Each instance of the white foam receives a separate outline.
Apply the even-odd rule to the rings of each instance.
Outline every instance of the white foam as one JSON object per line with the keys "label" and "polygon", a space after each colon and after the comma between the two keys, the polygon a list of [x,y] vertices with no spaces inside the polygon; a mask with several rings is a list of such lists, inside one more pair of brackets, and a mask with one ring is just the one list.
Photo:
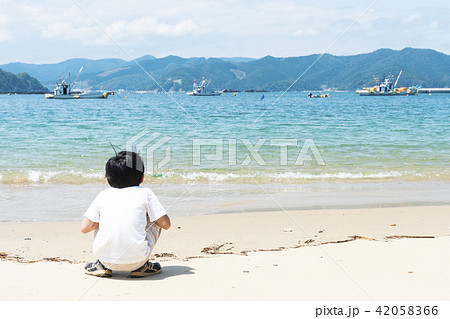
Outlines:
{"label": "white foam", "polygon": [[296,172],[287,172],[283,173],[277,173],[268,175],[272,178],[279,179],[361,179],[380,178],[399,177],[403,175],[399,172],[390,172],[368,173],[363,173],[361,172],[355,173],[340,172],[334,173],[322,173],[316,174]]}
{"label": "white foam", "polygon": [[[427,174],[422,172],[400,171],[364,172],[319,172],[315,173],[309,172],[298,172],[288,171],[284,172],[264,171],[242,172],[206,172],[202,171],[186,172],[179,172],[167,171],[155,176],[148,176],[155,181],[161,180],[165,182],[177,182],[185,180],[189,181],[198,180],[218,183],[223,182],[241,182],[250,181],[253,179],[267,181],[294,183],[303,181],[336,180],[342,181],[349,180],[355,181],[360,180],[402,178],[416,178],[421,179],[438,178],[442,178],[442,174]],[[28,170],[14,172],[8,171],[0,172],[0,183],[13,184],[54,184],[73,183],[77,184],[100,183],[104,181],[104,171],[78,171],[74,170],[66,171],[54,171]]]}
{"label": "white foam", "polygon": [[0,183],[13,184],[35,184],[58,183],[63,183],[66,181],[70,181],[74,178],[77,178],[82,184],[84,179],[86,179],[86,182],[92,182],[93,179],[97,179],[99,180],[104,177],[104,173],[94,172],[85,172],[70,170],[72,171],[53,171],[31,170],[27,170],[25,171],[16,171],[14,172],[10,171],[0,172]]}
{"label": "white foam", "polygon": [[355,173],[342,172],[332,173],[319,173],[315,174],[311,173],[295,172],[271,173],[258,172],[256,173],[222,173],[200,172],[178,173],[170,172],[162,174],[162,178],[172,178],[177,176],[183,179],[192,180],[201,179],[205,179],[209,181],[218,182],[240,179],[261,178],[279,180],[315,180],[338,179],[372,179],[385,178],[400,177],[405,174],[395,171],[390,171],[388,172],[366,173],[359,172]]}

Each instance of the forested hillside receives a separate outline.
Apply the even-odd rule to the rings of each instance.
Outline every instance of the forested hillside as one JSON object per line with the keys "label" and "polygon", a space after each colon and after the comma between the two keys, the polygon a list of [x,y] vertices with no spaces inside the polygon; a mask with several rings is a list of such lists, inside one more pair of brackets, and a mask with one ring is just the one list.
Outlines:
{"label": "forested hillside", "polygon": [[32,77],[26,73],[20,73],[16,75],[12,73],[4,71],[0,68],[0,93],[4,93],[15,92],[20,93],[41,92],[45,92],[49,90],[42,86],[36,78]]}
{"label": "forested hillside", "polygon": [[[74,59],[51,65],[28,65],[17,63],[0,66],[25,71],[36,77],[45,85],[53,85],[60,74],[64,75],[69,71],[75,75],[83,64],[84,68],[78,81],[84,81],[84,86],[92,89],[161,90],[159,84],[167,91],[190,91],[194,80],[198,81],[205,77],[212,80],[209,89],[214,90],[228,89],[241,91],[250,90],[284,91],[297,79],[291,90],[353,90],[373,84],[373,76],[380,77],[389,73],[396,75],[403,70],[398,86],[419,85],[425,87],[450,87],[450,56],[430,49],[406,48],[402,50],[381,49],[370,53],[347,56],[337,56],[326,54],[317,60],[320,55],[281,58],[269,56],[260,59],[240,58],[185,58],[174,56],[159,58],[147,55],[137,59],[139,66],[135,62],[116,59],[88,60],[84,59]],[[313,63],[315,64],[299,79],[298,79]]]}

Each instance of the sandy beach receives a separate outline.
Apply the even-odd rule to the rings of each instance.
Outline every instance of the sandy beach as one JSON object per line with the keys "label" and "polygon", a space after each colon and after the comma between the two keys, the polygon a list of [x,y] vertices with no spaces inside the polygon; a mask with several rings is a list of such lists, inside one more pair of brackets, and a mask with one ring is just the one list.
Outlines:
{"label": "sandy beach", "polygon": [[[116,272],[110,279],[86,276],[83,272],[84,263],[96,260],[91,251],[93,235],[79,233],[79,222],[31,223],[4,223],[0,225],[0,279],[1,283],[0,299],[5,300],[450,300],[449,248],[450,242],[450,206],[418,206],[412,207],[313,210],[205,215],[173,218],[172,228],[162,235],[151,257],[163,265],[163,273],[142,279],[127,279],[127,273]],[[159,291],[157,295],[150,293],[155,289]]]}

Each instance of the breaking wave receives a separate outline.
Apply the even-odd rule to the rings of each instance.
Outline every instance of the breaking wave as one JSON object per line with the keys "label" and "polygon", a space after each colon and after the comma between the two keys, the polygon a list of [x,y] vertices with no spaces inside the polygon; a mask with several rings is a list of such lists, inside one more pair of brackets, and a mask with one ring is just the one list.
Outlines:
{"label": "breaking wave", "polygon": [[[145,183],[181,183],[195,181],[210,183],[275,183],[298,184],[319,181],[331,182],[336,181],[346,182],[373,181],[405,180],[410,181],[435,179],[450,180],[450,176],[449,171],[442,175],[442,172],[430,172],[390,171],[368,172],[295,172],[289,171],[283,172],[265,171],[237,172],[223,171],[192,171],[188,172],[182,171],[168,171],[150,175],[146,173]],[[84,172],[80,171],[52,171],[27,170],[23,171],[0,171],[0,184],[7,185],[60,184],[98,184],[105,183],[104,173],[93,171]]]}

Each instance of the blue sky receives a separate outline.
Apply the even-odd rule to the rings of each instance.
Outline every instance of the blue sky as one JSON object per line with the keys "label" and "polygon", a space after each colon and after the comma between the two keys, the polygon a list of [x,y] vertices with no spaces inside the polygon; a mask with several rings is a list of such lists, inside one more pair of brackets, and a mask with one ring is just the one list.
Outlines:
{"label": "blue sky", "polygon": [[[92,19],[90,15],[134,58],[149,54],[160,57],[172,54],[187,57],[199,56],[214,57],[242,56],[259,58],[266,55],[281,56],[299,56],[323,52],[376,0],[346,1],[296,1],[292,0],[268,1],[238,1],[234,0],[210,1],[162,1],[112,0],[108,1],[88,0],[34,1],[0,0],[0,64],[12,62],[53,63],[76,57],[91,58],[116,58],[131,59],[105,33]],[[401,49],[405,47],[431,48],[450,55],[450,1],[380,0],[328,52],[337,55],[349,55],[373,51],[380,48]],[[89,15],[80,8],[77,3],[87,11]]]}

